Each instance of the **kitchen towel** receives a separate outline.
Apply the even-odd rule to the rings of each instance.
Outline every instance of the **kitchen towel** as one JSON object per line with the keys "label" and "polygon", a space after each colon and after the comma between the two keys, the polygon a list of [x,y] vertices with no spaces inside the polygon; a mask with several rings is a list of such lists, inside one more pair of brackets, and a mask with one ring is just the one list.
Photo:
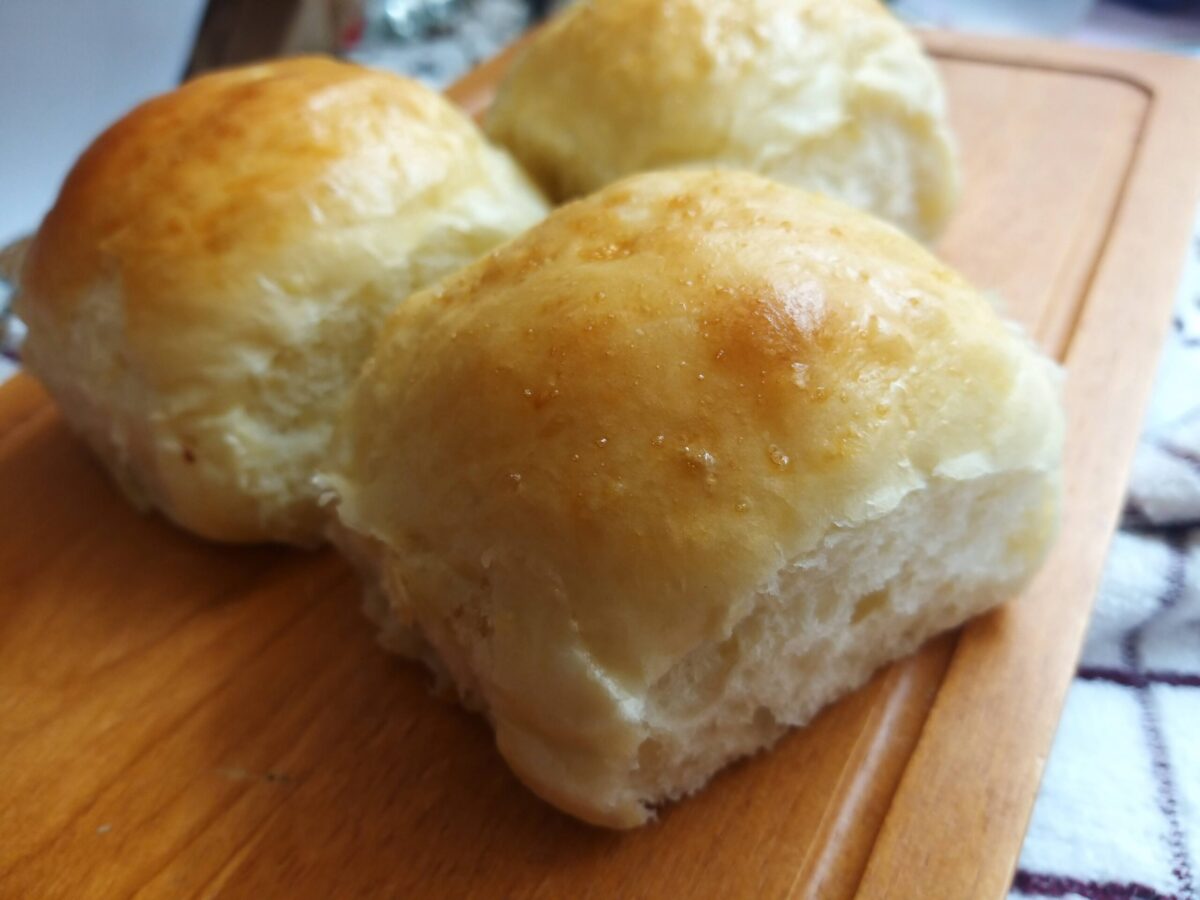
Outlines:
{"label": "kitchen towel", "polygon": [[1123,523],[1113,542],[1080,665],[1053,745],[1010,898],[1087,898],[1091,900],[1200,900],[1200,236],[1194,239],[1151,407],[1133,469]]}

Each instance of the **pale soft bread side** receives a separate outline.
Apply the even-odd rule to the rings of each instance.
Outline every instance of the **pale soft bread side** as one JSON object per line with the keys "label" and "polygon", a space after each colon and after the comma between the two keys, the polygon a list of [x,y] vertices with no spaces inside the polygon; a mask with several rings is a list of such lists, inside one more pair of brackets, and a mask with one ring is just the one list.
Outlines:
{"label": "pale soft bread side", "polygon": [[20,273],[16,307],[29,328],[23,361],[50,389],[71,425],[84,436],[131,496],[204,537],[229,541],[316,541],[323,528],[311,476],[327,448],[337,405],[367,354],[383,315],[409,293],[464,265],[541,218],[547,209],[541,196],[505,153],[489,145],[473,124],[444,98],[410,80],[320,58],[300,58],[206,75],[133,110],[99,137],[77,162],[27,252]]}
{"label": "pale soft bread side", "polygon": [[698,789],[720,766],[757,750],[925,639],[1010,597],[1036,569],[1056,528],[1063,424],[1056,368],[961,278],[897,230],[838,203],[744,173],[691,172],[637,175],[556,211],[541,225],[395,310],[349,399],[325,482],[337,507],[340,536],[376,583],[374,614],[394,648],[432,662],[494,723],[499,749],[519,776],[548,801],[589,822],[624,828],[645,822],[655,805]]}
{"label": "pale soft bread side", "polygon": [[633,172],[691,165],[745,169],[834,196],[890,220],[920,238],[932,238],[943,228],[957,199],[959,174],[938,73],[910,33],[875,0],[582,0],[541,29],[512,67],[486,120],[490,135],[508,148],[559,199],[578,196]]}

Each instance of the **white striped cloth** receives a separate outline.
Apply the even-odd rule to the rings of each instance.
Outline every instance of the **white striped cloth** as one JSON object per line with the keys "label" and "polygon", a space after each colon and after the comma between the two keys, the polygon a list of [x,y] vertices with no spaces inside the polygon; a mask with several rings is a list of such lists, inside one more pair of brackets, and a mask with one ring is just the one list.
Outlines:
{"label": "white striped cloth", "polygon": [[1025,843],[1011,897],[1020,898],[1062,897],[1113,900],[1161,898],[1200,900],[1200,240],[1195,239],[1146,427],[1133,470],[1124,522],[1113,543],[1081,663],[1066,706]]}

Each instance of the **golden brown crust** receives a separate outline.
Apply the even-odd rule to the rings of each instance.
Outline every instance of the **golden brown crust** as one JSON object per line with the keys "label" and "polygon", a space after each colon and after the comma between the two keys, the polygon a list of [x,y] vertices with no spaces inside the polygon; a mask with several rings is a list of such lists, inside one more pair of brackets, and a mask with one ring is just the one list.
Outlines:
{"label": "golden brown crust", "polygon": [[[460,685],[485,698],[505,756],[538,791],[590,820],[629,825],[645,819],[628,779],[646,728],[639,712],[652,685],[695,649],[728,636],[759,591],[837,531],[853,532],[936,483],[1023,470],[1036,485],[1055,464],[1060,430],[1052,369],[964,281],[900,232],[837,203],[745,174],[690,171],[636,176],[556,211],[544,223],[394,312],[349,403],[329,481],[339,495],[342,524],[381,543],[397,610],[424,632]],[[1023,572],[1045,544],[1044,528],[1033,553],[1014,565]]]}
{"label": "golden brown crust", "polygon": [[471,260],[541,218],[545,203],[510,158],[488,144],[474,124],[444,98],[411,80],[323,58],[300,58],[214,73],[143,104],[108,129],[80,158],[27,251],[16,303],[29,328],[27,363],[50,387],[72,423],[91,442],[127,490],[202,535],[224,540],[317,540],[321,521],[310,476],[327,440],[338,399],[366,354],[383,313],[418,288]]}
{"label": "golden brown crust", "polygon": [[[385,181],[387,193],[415,194],[442,178],[457,147],[476,139],[468,122],[442,98],[403,78],[319,57],[301,57],[205,75],[137,107],[102,134],[77,161],[32,244],[22,276],[25,292],[48,304],[69,304],[94,283],[119,276],[129,309],[167,302],[175,313],[198,286],[209,299],[224,297],[234,302],[262,264],[262,255],[284,246],[297,232],[356,215],[365,199],[347,191],[376,177]],[[428,147],[418,140],[399,148],[380,147],[382,135],[410,130],[421,124],[442,134]],[[216,284],[211,274],[218,266],[224,276]],[[246,272],[237,272],[238,260],[245,260]]]}
{"label": "golden brown crust", "polygon": [[936,233],[946,221],[957,195],[957,169],[937,74],[906,29],[873,0],[581,0],[537,33],[510,70],[486,121],[490,136],[509,148],[554,197],[568,200],[635,172],[684,166],[719,166],[744,169],[829,194],[885,217],[923,238]]}

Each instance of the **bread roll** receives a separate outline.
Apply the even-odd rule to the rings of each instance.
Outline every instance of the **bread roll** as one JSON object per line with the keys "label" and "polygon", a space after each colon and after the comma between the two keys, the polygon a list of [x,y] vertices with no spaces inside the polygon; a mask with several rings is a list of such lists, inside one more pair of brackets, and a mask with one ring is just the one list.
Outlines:
{"label": "bread roll", "polygon": [[25,257],[15,306],[29,327],[23,361],[51,390],[68,421],[86,438],[131,497],[205,537],[227,541],[315,541],[322,529],[312,476],[328,445],[337,406],[365,358],[383,315],[412,291],[463,265],[544,216],[545,202],[506,154],[488,145],[474,125],[442,97],[411,81],[318,57],[243,68],[205,76],[137,108],[105,132],[79,159]]}
{"label": "bread roll", "polygon": [[937,73],[909,32],[874,0],[583,0],[538,32],[512,68],[487,119],[490,136],[509,148],[556,199],[585,194],[622,176],[640,171],[691,165],[748,169],[788,183],[824,192],[887,219],[923,239],[937,235],[952,211],[958,192],[957,164]]}
{"label": "bread roll", "polygon": [[722,765],[765,746],[868,678],[877,667],[1014,594],[1040,563],[1057,525],[1062,424],[1056,369],[959,277],[900,232],[833,201],[742,173],[696,172],[638,175],[554,212],[544,223],[393,312],[347,404],[325,481],[336,501],[341,539],[375,576],[389,603],[381,619],[394,646],[432,662],[493,722],[500,751],[523,781],[552,803],[589,822],[621,828],[642,824],[656,805],[696,790]]}

